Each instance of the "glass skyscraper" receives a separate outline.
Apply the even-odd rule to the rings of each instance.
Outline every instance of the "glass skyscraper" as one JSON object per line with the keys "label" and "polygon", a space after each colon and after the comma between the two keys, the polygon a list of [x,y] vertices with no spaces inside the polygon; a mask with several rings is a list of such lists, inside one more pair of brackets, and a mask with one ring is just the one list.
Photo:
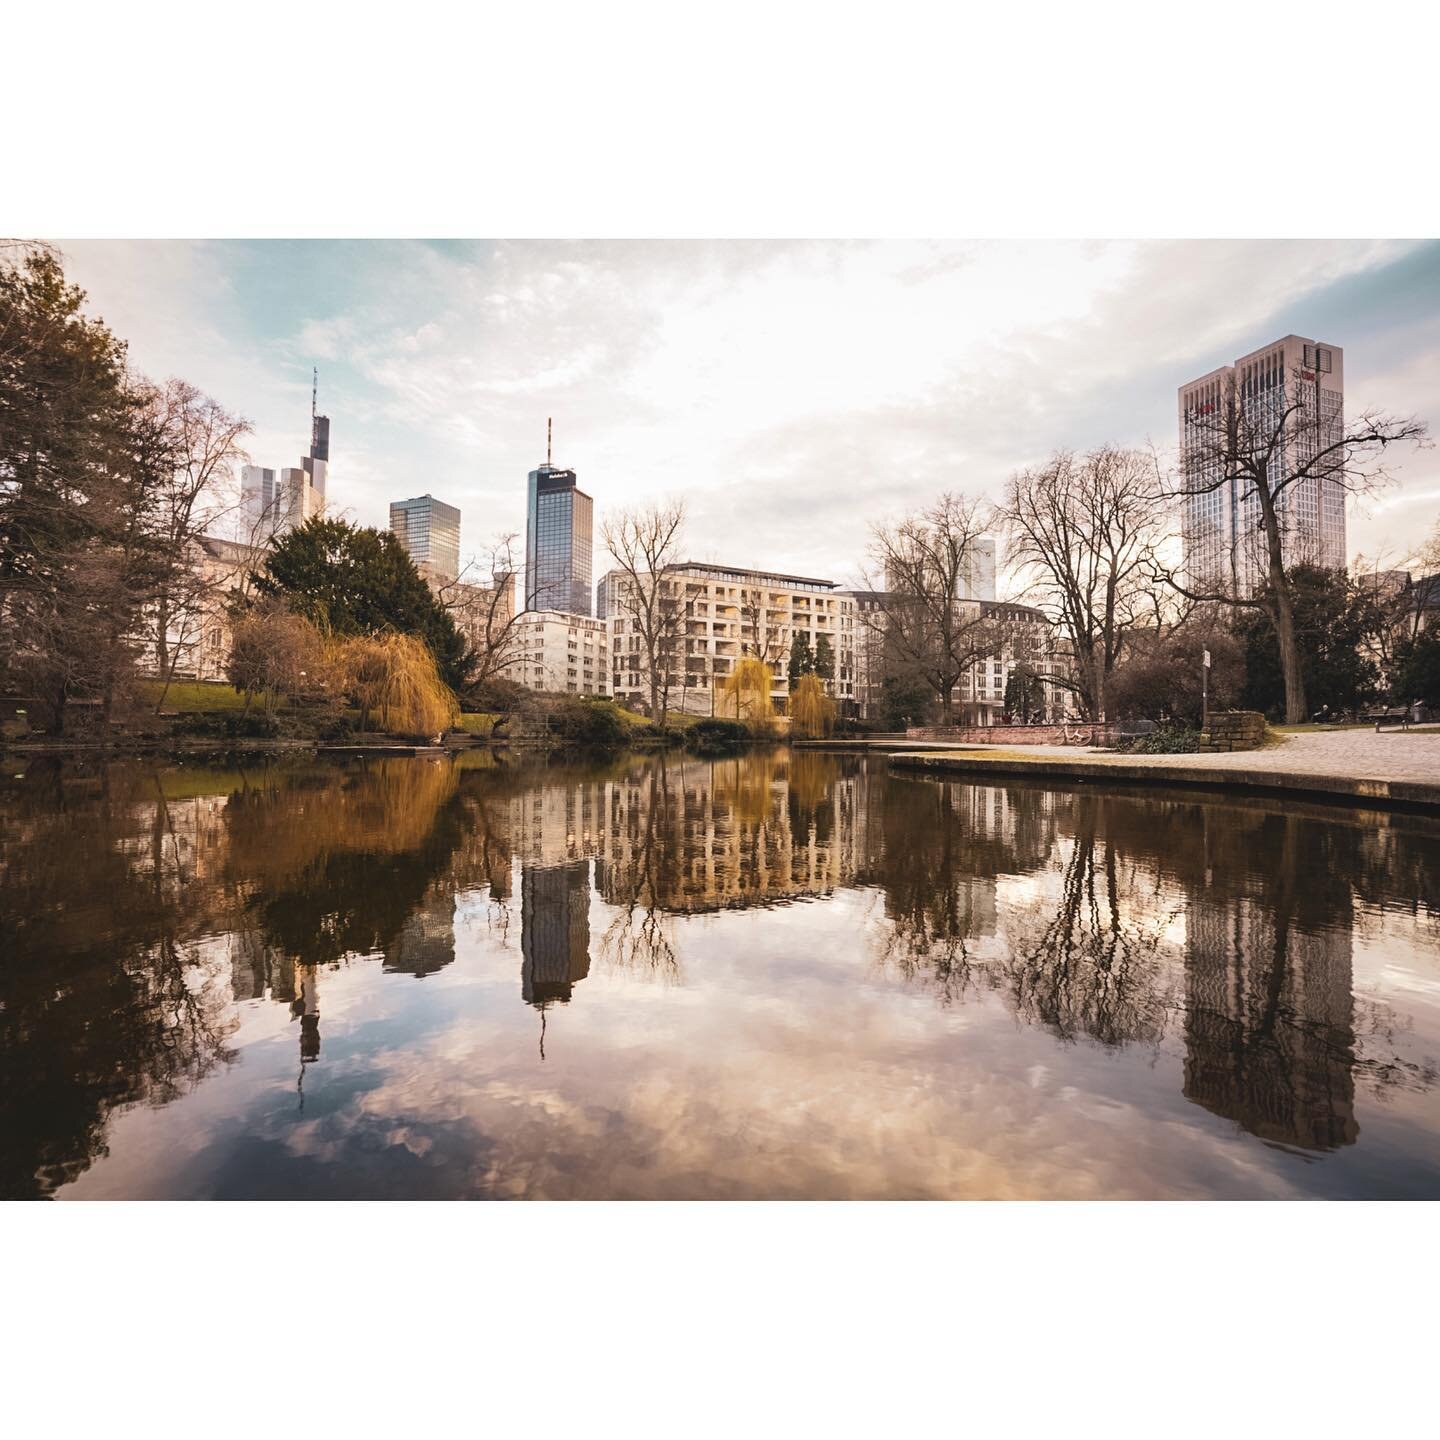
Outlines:
{"label": "glass skyscraper", "polygon": [[552,610],[588,616],[593,614],[592,557],[593,533],[593,503],[591,497],[578,490],[575,471],[543,464],[528,475],[526,566],[526,610]]}
{"label": "glass skyscraper", "polygon": [[[1318,448],[1336,446],[1344,432],[1343,349],[1291,334],[1179,388],[1179,432],[1185,488],[1181,517],[1186,571],[1193,585],[1216,586],[1239,598],[1251,598],[1264,581],[1268,566],[1259,502],[1253,486],[1227,461],[1223,439],[1229,426],[1241,437],[1242,449],[1275,434],[1269,461],[1271,485],[1279,485],[1300,466],[1314,463]],[[1347,554],[1345,483],[1337,465],[1334,473],[1317,473],[1285,486],[1277,505],[1286,564],[1303,563],[1344,571]]]}
{"label": "glass skyscraper", "polygon": [[427,495],[390,504],[390,528],[417,566],[439,582],[457,579],[459,569],[461,511]]}

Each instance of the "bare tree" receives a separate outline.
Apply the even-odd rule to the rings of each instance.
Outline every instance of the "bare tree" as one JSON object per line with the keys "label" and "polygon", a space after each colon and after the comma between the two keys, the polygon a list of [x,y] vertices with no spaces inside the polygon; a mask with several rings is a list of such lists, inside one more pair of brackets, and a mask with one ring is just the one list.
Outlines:
{"label": "bare tree", "polygon": [[785,659],[787,651],[781,627],[769,623],[767,589],[754,579],[741,592],[740,607],[741,625],[741,650],[774,669]]}
{"label": "bare tree", "polygon": [[211,618],[219,591],[230,588],[231,577],[203,560],[198,551],[199,542],[224,515],[236,508],[235,466],[249,459],[241,444],[251,428],[248,421],[229,412],[185,380],[172,379],[152,392],[149,403],[155,425],[169,443],[168,462],[159,472],[152,518],[158,554],[153,596],[147,610],[156,671],[161,683],[157,711],[163,703],[179,662],[195,643],[197,631]]}
{"label": "bare tree", "polygon": [[[1402,419],[1373,408],[1346,422],[1338,398],[1322,388],[1322,371],[1296,368],[1288,383],[1278,374],[1268,386],[1260,377],[1229,378],[1217,401],[1194,405],[1185,415],[1178,497],[1192,497],[1224,491],[1232,496],[1237,525],[1228,557],[1229,573],[1177,575],[1172,567],[1157,566],[1157,573],[1190,599],[1260,610],[1267,615],[1277,639],[1285,692],[1286,722],[1300,723],[1306,716],[1305,690],[1289,567],[1316,559],[1311,554],[1293,554],[1297,541],[1291,519],[1303,490],[1308,490],[1318,517],[1330,486],[1338,487],[1340,505],[1346,495],[1372,493],[1390,479],[1385,463],[1392,445],[1426,443],[1427,426],[1416,418]],[[1252,594],[1245,594],[1240,563],[1252,561],[1265,583]]]}
{"label": "bare tree", "polygon": [[937,694],[944,725],[953,723],[954,689],[976,662],[1003,654],[1012,627],[978,601],[958,598],[962,584],[971,573],[978,542],[988,529],[988,515],[980,501],[947,492],[929,506],[895,523],[873,526],[869,553],[872,571],[863,578],[874,602],[865,623],[881,628],[887,660],[922,681]]}
{"label": "bare tree", "polygon": [[1081,457],[1061,450],[1039,469],[1022,470],[1009,477],[1000,516],[1008,537],[1008,553],[1038,604],[1060,625],[1073,644],[1075,670],[1072,676],[1042,676],[1074,690],[1087,720],[1105,719],[1108,682],[1133,627],[1157,625],[1156,584],[1147,560],[1162,536],[1158,473],[1153,457],[1137,451],[1105,447]]}
{"label": "bare tree", "polygon": [[601,536],[622,577],[616,589],[616,618],[624,623],[630,635],[638,637],[640,655],[647,672],[651,720],[664,725],[670,684],[684,626],[684,608],[674,574],[678,566],[685,514],[684,501],[660,502],[620,511],[603,521]]}
{"label": "bare tree", "polygon": [[[495,536],[477,560],[470,561],[457,579],[438,586],[437,596],[471,646],[475,664],[467,689],[473,692],[501,677],[520,654],[522,633],[516,599],[518,565],[515,556],[518,537],[514,532]],[[477,577],[489,574],[489,584],[481,583]]]}

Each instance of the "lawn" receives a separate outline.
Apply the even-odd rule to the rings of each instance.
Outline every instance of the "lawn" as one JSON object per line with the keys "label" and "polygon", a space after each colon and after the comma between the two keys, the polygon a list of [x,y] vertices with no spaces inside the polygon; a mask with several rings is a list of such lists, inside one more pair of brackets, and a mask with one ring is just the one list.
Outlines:
{"label": "lawn", "polygon": [[[244,694],[224,682],[173,681],[165,692],[162,709],[182,713],[211,713],[243,710],[245,703]],[[155,706],[163,688],[159,681],[142,681],[137,687],[137,697],[148,709]]]}
{"label": "lawn", "polygon": [[492,713],[485,712],[461,713],[456,722],[456,728],[478,736],[489,736],[498,716]]}
{"label": "lawn", "polygon": [[[627,708],[614,701],[598,700],[594,703],[607,704],[628,728],[645,727],[651,723],[647,716]],[[686,729],[701,717],[683,712],[667,711],[667,725],[673,729]]]}
{"label": "lawn", "polygon": [[1373,722],[1319,723],[1307,722],[1293,725],[1283,724],[1270,726],[1271,731],[1286,734],[1324,733],[1343,730],[1373,730],[1375,726]]}

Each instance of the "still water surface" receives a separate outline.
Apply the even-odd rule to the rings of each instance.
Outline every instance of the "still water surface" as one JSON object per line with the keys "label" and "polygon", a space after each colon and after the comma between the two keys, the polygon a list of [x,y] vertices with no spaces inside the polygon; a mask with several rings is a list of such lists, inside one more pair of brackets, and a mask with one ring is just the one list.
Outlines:
{"label": "still water surface", "polygon": [[1440,823],[1430,818],[1178,793],[1126,794],[906,778],[877,761],[781,751],[725,761],[631,757],[607,765],[499,764],[490,756],[214,768],[12,762],[0,786],[0,1194],[11,1197],[1007,1197],[1440,1197]]}

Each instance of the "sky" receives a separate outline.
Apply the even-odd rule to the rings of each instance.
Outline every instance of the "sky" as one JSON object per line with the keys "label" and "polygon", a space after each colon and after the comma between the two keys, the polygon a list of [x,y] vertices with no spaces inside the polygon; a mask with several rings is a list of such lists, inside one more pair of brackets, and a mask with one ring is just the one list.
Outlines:
{"label": "sky", "polygon": [[[69,273],[150,377],[183,376],[253,422],[249,451],[257,465],[294,466],[308,447],[311,367],[319,367],[320,410],[332,417],[328,502],[359,523],[386,526],[389,501],[427,493],[462,509],[462,557],[504,532],[523,536],[526,473],[545,458],[546,417],[554,417],[554,463],[573,468],[596,505],[596,578],[608,568],[597,537],[606,510],[665,496],[687,502],[686,558],[858,582],[870,528],[950,490],[997,499],[1009,474],[1060,449],[1152,443],[1173,460],[1177,386],[1289,332],[1343,347],[1349,414],[1373,404],[1440,425],[1440,241],[641,241],[59,241]],[[1440,520],[1440,449],[1400,455],[1390,490],[1350,511],[1349,551],[1400,563]]]}

